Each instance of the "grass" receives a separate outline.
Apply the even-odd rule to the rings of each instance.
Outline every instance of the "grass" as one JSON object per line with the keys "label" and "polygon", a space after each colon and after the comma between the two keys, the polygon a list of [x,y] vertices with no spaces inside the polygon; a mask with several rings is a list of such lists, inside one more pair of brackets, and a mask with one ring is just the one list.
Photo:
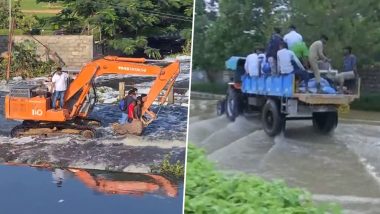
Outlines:
{"label": "grass", "polygon": [[[37,1],[35,0],[21,0],[21,9],[24,10],[42,10],[59,9],[63,7],[58,3],[51,3],[50,6],[50,8],[48,3],[37,3]],[[14,2],[17,0],[13,0]]]}
{"label": "grass", "polygon": [[215,94],[225,94],[227,90],[228,86],[227,83],[192,83],[191,88],[192,91],[201,92],[203,92]]}
{"label": "grass", "polygon": [[295,213],[304,214],[323,214],[327,213],[332,214],[337,214],[341,213],[341,207],[335,204],[317,204],[312,201],[310,193],[298,188],[291,188],[281,181],[274,181],[270,182],[255,176],[244,174],[234,176],[223,174],[215,170],[214,166],[207,160],[203,151],[189,143],[188,152],[186,178],[185,213],[190,214],[202,213],[219,214],[242,213],[291,214]]}
{"label": "grass", "polygon": [[369,111],[380,111],[380,93],[367,93],[361,95],[360,99],[354,101],[351,105],[351,109]]}
{"label": "grass", "polygon": [[[33,14],[39,17],[51,17],[55,15],[56,14],[50,13],[43,13],[42,11],[44,11],[62,9],[62,5],[59,3],[44,3],[46,2],[39,3],[38,4],[36,0],[20,0],[21,2],[21,9],[25,14],[29,14],[31,15]],[[31,10],[41,10],[41,12],[38,13],[29,11]],[[14,3],[17,0],[13,0]]]}
{"label": "grass", "polygon": [[47,13],[37,13],[25,11],[24,14],[29,15],[33,15],[31,16],[35,15],[40,18],[44,18],[51,17],[55,16],[57,14]]}
{"label": "grass", "polygon": [[[8,35],[9,31],[8,29],[0,29],[0,35]],[[19,29],[15,29],[14,31],[14,35],[22,35],[23,33],[23,31]]]}

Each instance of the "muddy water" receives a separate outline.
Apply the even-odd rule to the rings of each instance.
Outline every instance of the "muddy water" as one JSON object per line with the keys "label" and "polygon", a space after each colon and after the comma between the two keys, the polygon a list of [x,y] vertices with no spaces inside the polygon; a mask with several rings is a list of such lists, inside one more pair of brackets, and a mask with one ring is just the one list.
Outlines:
{"label": "muddy water", "polygon": [[[11,129],[21,122],[8,120],[4,119],[3,108],[4,97],[0,98],[0,162],[10,162],[36,164],[41,162],[56,165],[68,167],[81,167],[97,169],[130,172],[149,172],[164,159],[165,155],[170,155],[173,163],[179,161],[183,164],[185,160],[186,144],[187,120],[187,107],[177,105],[165,106],[161,108],[157,119],[145,129],[142,136],[120,136],[113,134],[111,124],[117,121],[121,115],[116,104],[97,104],[91,116],[102,121],[102,127],[98,128],[96,132],[100,133],[100,137],[88,140],[78,136],[72,136],[68,135],[56,137],[40,138],[31,137],[13,138],[9,137]],[[154,106],[152,109],[157,112],[159,108]],[[0,96],[6,94],[0,92]]]}
{"label": "muddy water", "polygon": [[380,213],[380,127],[375,119],[368,123],[366,117],[379,118],[379,113],[372,113],[355,112],[351,115],[345,116],[333,134],[327,136],[323,136],[314,132],[311,125],[311,121],[294,121],[288,122],[285,134],[272,138],[267,136],[261,127],[258,115],[248,118],[240,117],[233,123],[229,122],[224,116],[217,117],[214,110],[216,101],[202,101],[192,99],[190,114],[189,141],[205,148],[209,159],[215,161],[219,169],[229,172],[243,172],[256,174],[269,179],[282,179],[292,186],[302,187],[312,192],[316,201],[332,201],[341,203],[345,209],[345,213]]}
{"label": "muddy water", "polygon": [[105,171],[85,170],[41,169],[27,167],[11,166],[0,166],[0,195],[1,213],[8,214],[54,213],[59,214],[80,214],[87,213],[96,214],[111,213],[115,214],[128,213],[156,213],[159,209],[162,213],[175,214],[182,213],[183,195],[183,183],[171,180],[159,175],[136,174],[124,173],[113,173]]}

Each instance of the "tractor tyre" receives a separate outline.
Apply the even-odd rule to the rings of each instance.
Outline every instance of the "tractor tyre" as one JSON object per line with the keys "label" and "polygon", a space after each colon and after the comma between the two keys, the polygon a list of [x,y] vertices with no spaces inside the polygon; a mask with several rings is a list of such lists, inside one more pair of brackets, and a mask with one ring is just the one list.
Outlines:
{"label": "tractor tyre", "polygon": [[328,134],[332,132],[337,126],[338,122],[338,116],[337,112],[314,112],[312,122],[313,120],[313,126],[315,130],[323,134]]}
{"label": "tractor tyre", "polygon": [[239,106],[240,98],[239,94],[236,89],[232,88],[229,88],[228,93],[226,100],[226,114],[228,119],[233,122],[239,114]]}
{"label": "tractor tyre", "polygon": [[272,99],[268,99],[262,110],[261,121],[262,119],[263,128],[266,133],[270,136],[272,137],[278,135],[284,128],[285,130],[285,117],[280,111],[280,107],[278,103],[274,100]]}

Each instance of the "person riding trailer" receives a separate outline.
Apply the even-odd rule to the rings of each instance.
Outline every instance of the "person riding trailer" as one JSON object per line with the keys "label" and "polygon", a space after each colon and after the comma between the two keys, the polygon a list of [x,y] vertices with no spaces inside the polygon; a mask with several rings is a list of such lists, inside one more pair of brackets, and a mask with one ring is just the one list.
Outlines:
{"label": "person riding trailer", "polygon": [[278,72],[279,70],[281,74],[289,74],[293,73],[296,77],[300,77],[301,81],[304,81],[306,90],[307,93],[308,91],[308,83],[310,78],[310,74],[306,71],[304,67],[297,57],[292,51],[287,49],[285,43],[280,43],[280,49],[277,53]]}
{"label": "person riding trailer", "polygon": [[349,88],[353,89],[352,88],[354,84],[355,86],[354,80],[359,78],[359,76],[357,70],[357,61],[356,57],[352,52],[352,47],[348,46],[344,48],[343,71],[336,75],[336,79],[335,80],[339,85],[339,92],[342,93],[344,92],[343,87],[344,87],[344,83],[348,84]]}

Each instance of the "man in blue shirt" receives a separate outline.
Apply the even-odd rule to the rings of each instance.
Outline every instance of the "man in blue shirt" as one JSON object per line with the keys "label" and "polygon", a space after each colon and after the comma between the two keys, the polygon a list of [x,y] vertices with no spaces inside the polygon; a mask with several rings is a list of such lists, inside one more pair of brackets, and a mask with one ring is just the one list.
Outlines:
{"label": "man in blue shirt", "polygon": [[337,73],[336,80],[339,84],[339,90],[342,94],[343,90],[343,86],[345,81],[348,80],[353,80],[357,78],[358,77],[357,66],[357,60],[355,55],[353,54],[352,53],[352,47],[349,46],[344,48],[343,68],[342,72],[338,74]]}
{"label": "man in blue shirt", "polygon": [[352,53],[352,47],[349,46],[344,48],[344,57],[343,68],[343,72],[346,72],[353,71],[356,76],[357,76],[357,60],[355,55],[353,54]]}
{"label": "man in blue shirt", "polygon": [[272,76],[273,75],[280,73],[277,70],[277,53],[279,49],[280,43],[284,42],[283,41],[283,39],[281,35],[280,36],[281,31],[280,28],[276,28],[278,27],[274,28],[274,32],[271,37],[266,51],[266,59],[267,57],[269,64],[270,62]]}

